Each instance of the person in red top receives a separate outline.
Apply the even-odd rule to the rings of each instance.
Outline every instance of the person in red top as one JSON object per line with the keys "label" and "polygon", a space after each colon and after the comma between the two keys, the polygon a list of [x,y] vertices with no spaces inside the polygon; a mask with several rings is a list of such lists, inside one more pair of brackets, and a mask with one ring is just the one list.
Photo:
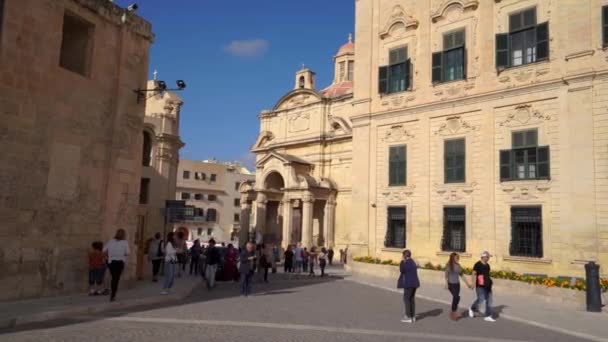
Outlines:
{"label": "person in red top", "polygon": [[103,247],[103,243],[98,241],[92,243],[91,250],[88,255],[89,265],[89,295],[100,295],[108,293],[107,289],[102,290],[104,277],[106,266],[106,259],[105,255],[102,251]]}

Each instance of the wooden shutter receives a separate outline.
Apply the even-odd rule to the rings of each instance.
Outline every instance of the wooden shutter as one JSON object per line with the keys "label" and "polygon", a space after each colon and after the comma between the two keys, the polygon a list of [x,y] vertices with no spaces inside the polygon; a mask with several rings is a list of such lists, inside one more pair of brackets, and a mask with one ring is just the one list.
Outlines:
{"label": "wooden shutter", "polygon": [[496,69],[501,70],[509,67],[509,34],[504,33],[502,34],[497,34],[495,39],[496,43],[495,42],[496,54]]}
{"label": "wooden shutter", "polygon": [[603,38],[603,46],[608,46],[608,6],[604,6],[602,9],[602,20]]}
{"label": "wooden shutter", "polygon": [[536,57],[537,61],[546,60],[549,56],[549,33],[548,22],[543,22],[545,23],[538,24],[536,28]]}
{"label": "wooden shutter", "polygon": [[513,157],[512,150],[501,150],[500,153],[500,180],[503,181],[507,181],[512,179],[512,159]]}
{"label": "wooden shutter", "polygon": [[408,58],[405,63],[405,90],[410,90],[412,86],[412,70],[411,59]]}
{"label": "wooden shutter", "polygon": [[462,49],[463,59],[463,79],[466,80],[467,78],[467,51],[465,46],[463,45]]}
{"label": "wooden shutter", "polygon": [[386,94],[388,91],[388,66],[383,66],[379,67],[379,85],[378,90],[379,94]]}
{"label": "wooden shutter", "polygon": [[537,177],[543,179],[550,179],[550,155],[549,146],[543,146],[537,148],[537,168],[538,172]]}
{"label": "wooden shutter", "polygon": [[442,74],[443,76],[442,66],[443,52],[437,52],[432,54],[432,82],[434,83],[438,83],[442,82]]}

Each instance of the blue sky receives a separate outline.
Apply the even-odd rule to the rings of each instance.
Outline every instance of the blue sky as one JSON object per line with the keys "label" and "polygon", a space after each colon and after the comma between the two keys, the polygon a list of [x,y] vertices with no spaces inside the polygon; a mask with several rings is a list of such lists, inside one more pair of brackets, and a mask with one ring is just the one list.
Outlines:
{"label": "blue sky", "polygon": [[[182,112],[181,131],[182,140],[188,144],[181,151],[181,158],[200,160],[212,157],[222,160],[241,160],[251,167],[252,159],[249,150],[259,131],[257,116],[262,109],[270,109],[280,97],[293,88],[294,74],[303,63],[317,72],[317,85],[324,88],[333,78],[333,56],[354,29],[354,0],[183,0],[179,1],[139,0],[138,14],[152,23],[156,39],[151,49],[150,78],[154,69],[158,69],[158,77],[172,86],[177,79],[184,79],[189,87],[180,94],[185,102]],[[135,1],[115,0],[120,5],[125,6]]]}

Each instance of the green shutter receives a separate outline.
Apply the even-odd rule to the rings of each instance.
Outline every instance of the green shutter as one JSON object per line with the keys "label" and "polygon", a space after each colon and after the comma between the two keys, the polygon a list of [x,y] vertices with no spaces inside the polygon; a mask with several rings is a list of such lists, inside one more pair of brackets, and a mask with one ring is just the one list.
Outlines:
{"label": "green shutter", "polygon": [[602,19],[603,37],[603,46],[608,46],[608,6],[604,6],[602,9]]}
{"label": "green shutter", "polygon": [[536,60],[538,61],[545,60],[549,58],[549,31],[548,22],[537,25],[536,30]]}
{"label": "green shutter", "polygon": [[463,77],[462,77],[465,81],[467,78],[467,51],[465,46],[463,45],[462,49],[461,47],[463,58],[462,57],[463,63]]}
{"label": "green shutter", "polygon": [[432,54],[432,82],[434,83],[438,83],[442,82],[442,73],[443,75],[442,66],[442,60],[443,52],[437,52]]}
{"label": "green shutter", "polygon": [[465,139],[459,139],[455,140],[446,140],[444,143],[444,183],[456,183],[465,181],[465,171],[466,167],[465,162]]}
{"label": "green shutter", "polygon": [[405,90],[411,90],[412,84],[412,68],[411,59],[407,59],[405,63],[404,78],[405,76]]}
{"label": "green shutter", "polygon": [[386,66],[383,66],[379,67],[379,85],[378,90],[379,94],[386,94],[388,91],[388,80],[389,82],[388,75],[388,67]]}
{"label": "green shutter", "polygon": [[513,157],[512,150],[501,150],[500,153],[500,180],[503,181],[507,181],[512,179],[513,178],[512,165],[512,161]]}
{"label": "green shutter", "polygon": [[509,67],[509,34],[504,33],[502,34],[496,34],[495,44],[496,54],[496,69],[501,70]]}
{"label": "green shutter", "polygon": [[550,179],[550,155],[549,146],[543,146],[537,148],[537,167],[538,171],[537,177],[541,179]]}

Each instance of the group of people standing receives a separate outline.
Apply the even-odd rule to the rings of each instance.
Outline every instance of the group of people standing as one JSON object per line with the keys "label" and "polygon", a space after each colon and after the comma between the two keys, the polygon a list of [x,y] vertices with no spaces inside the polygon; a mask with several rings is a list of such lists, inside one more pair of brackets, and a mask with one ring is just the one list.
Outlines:
{"label": "group of people standing", "polygon": [[[489,252],[485,251],[480,254],[480,260],[474,265],[471,277],[471,282],[468,281],[459,262],[460,256],[456,253],[452,252],[446,265],[445,274],[446,288],[450,291],[452,298],[450,317],[453,321],[463,317],[457,313],[460,300],[460,280],[462,279],[469,288],[475,290],[476,298],[467,311],[468,317],[473,318],[478,310],[480,305],[485,304],[484,320],[488,322],[496,322],[492,315],[492,280],[490,276],[490,269],[489,260],[491,256]],[[413,260],[411,250],[403,250],[403,258],[400,264],[400,274],[397,285],[398,289],[403,289],[403,298],[405,309],[405,315],[401,321],[407,323],[412,323],[416,321],[415,298],[416,291],[420,286],[420,281],[417,274],[418,264]]]}
{"label": "group of people standing", "polygon": [[332,266],[333,262],[334,252],[332,248],[327,249],[323,247],[319,250],[313,246],[309,251],[306,247],[302,248],[301,244],[299,243],[295,245],[289,245],[284,253],[284,273],[307,273],[311,276],[315,276],[315,267],[318,263],[321,273],[321,277],[325,277],[325,269],[328,263]]}

